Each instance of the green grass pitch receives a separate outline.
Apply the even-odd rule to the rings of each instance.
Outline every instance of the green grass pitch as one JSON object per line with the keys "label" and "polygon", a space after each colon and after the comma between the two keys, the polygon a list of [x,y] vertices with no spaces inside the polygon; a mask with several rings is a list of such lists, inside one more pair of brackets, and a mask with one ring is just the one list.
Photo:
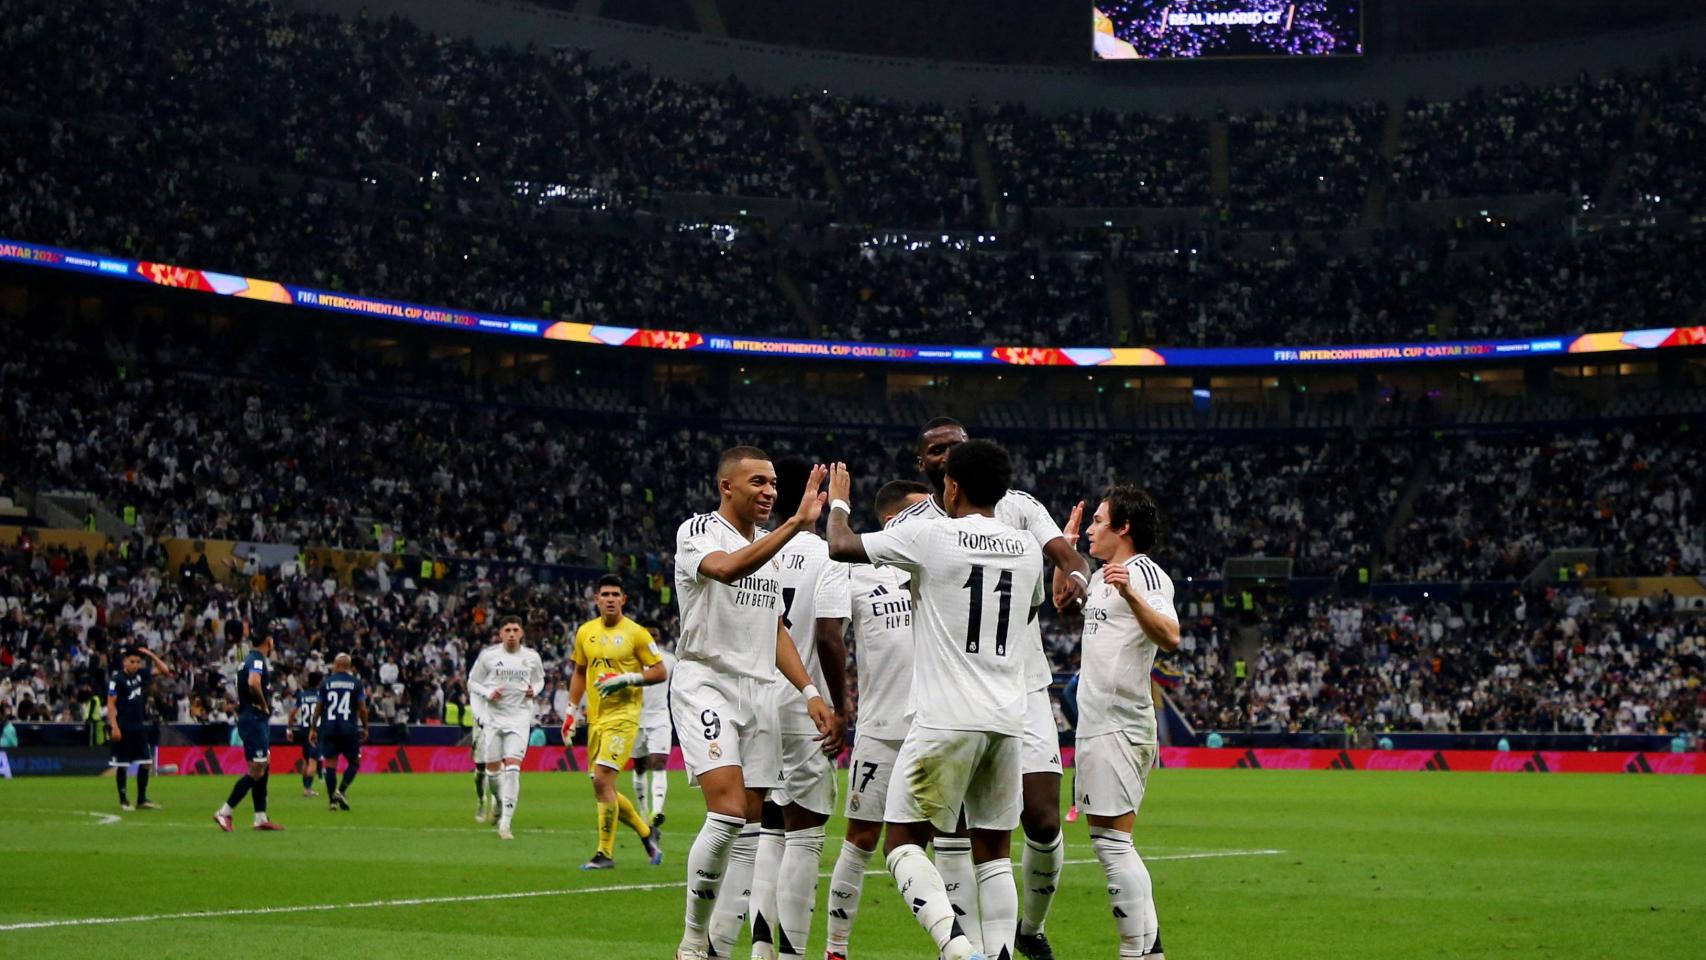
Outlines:
{"label": "green grass pitch", "polygon": [[[701,798],[677,775],[671,784],[665,865],[650,868],[631,834],[623,831],[613,872],[579,872],[593,845],[591,790],[582,774],[526,774],[512,844],[474,823],[471,778],[451,775],[365,775],[351,790],[352,813],[330,813],[322,798],[303,799],[296,777],[277,777],[270,806],[287,833],[253,834],[246,805],[233,835],[220,833],[209,818],[231,782],[224,778],[158,777],[153,794],[165,810],[118,815],[111,780],[84,778],[0,781],[0,956],[68,960],[132,955],[227,960],[310,956],[668,960],[680,932],[683,856],[702,814]],[[1292,956],[1312,958],[1602,956],[1670,958],[1702,956],[1706,937],[1706,777],[1163,770],[1156,773],[1135,837],[1154,877],[1165,945],[1174,960]],[[1061,960],[1114,960],[1117,940],[1084,822],[1067,825],[1068,863],[1048,929]],[[935,954],[882,873],[869,876],[851,954],[857,960],[927,960]],[[822,957],[822,884],[809,956]],[[839,848],[839,819],[824,852],[827,873]],[[71,924],[66,921],[139,917],[114,924]]]}

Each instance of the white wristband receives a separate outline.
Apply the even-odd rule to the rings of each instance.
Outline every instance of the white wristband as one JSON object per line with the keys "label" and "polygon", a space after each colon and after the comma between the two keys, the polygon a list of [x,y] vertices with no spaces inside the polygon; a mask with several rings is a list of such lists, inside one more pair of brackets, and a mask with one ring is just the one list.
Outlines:
{"label": "white wristband", "polygon": [[1069,572],[1069,577],[1075,580],[1087,588],[1088,584],[1087,577],[1080,571],[1076,570]]}
{"label": "white wristband", "polygon": [[803,699],[809,702],[813,698],[821,699],[821,695],[813,683],[808,683],[801,691]]}
{"label": "white wristband", "polygon": [[838,498],[829,501],[829,509],[832,511],[839,510],[850,515],[851,511],[850,506],[846,501]]}

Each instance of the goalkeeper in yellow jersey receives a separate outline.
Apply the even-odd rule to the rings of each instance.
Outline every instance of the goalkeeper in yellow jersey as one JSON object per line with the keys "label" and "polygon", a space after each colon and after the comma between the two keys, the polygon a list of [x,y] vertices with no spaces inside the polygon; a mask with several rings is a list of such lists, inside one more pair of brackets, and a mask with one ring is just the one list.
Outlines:
{"label": "goalkeeper in yellow jersey", "polygon": [[662,863],[662,852],[653,831],[627,797],[616,790],[617,775],[628,761],[638,736],[644,686],[665,681],[667,670],[649,632],[622,614],[626,598],[621,578],[608,574],[598,581],[596,603],[601,616],[582,625],[576,633],[572,656],[574,667],[569,689],[571,712],[564,725],[564,741],[568,744],[582,719],[578,708],[584,692],[587,702],[588,760],[597,802],[598,848],[592,858],[582,866],[583,870],[612,869],[617,820],[636,831],[654,867]]}

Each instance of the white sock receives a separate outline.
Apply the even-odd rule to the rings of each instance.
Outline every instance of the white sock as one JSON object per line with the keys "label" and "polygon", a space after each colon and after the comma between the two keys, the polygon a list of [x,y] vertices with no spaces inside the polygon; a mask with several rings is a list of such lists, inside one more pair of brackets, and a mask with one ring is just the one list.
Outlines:
{"label": "white sock", "polygon": [[946,891],[961,926],[977,952],[983,952],[977,879],[969,838],[937,838],[933,843],[935,853],[934,864],[945,886]]}
{"label": "white sock", "polygon": [[1111,829],[1091,827],[1090,834],[1094,851],[1104,870],[1110,903],[1121,939],[1119,957],[1123,960],[1140,957],[1151,951],[1158,937],[1158,922],[1153,901],[1152,880],[1142,860],[1132,846],[1130,834]]}
{"label": "white sock", "polygon": [[222,803],[217,812],[217,816],[230,817],[234,811],[229,805],[228,803]]}
{"label": "white sock", "polygon": [[779,829],[763,828],[760,832],[753,877],[751,907],[752,948],[751,953],[753,960],[775,960],[778,948],[777,927],[778,910],[777,899],[777,878],[783,864],[786,841],[784,832]]}
{"label": "white sock", "polygon": [[264,812],[256,812],[253,816],[253,823],[257,826],[268,822],[268,815]]}
{"label": "white sock", "polygon": [[684,932],[680,945],[682,951],[704,951],[708,945],[707,925],[717,902],[732,848],[745,825],[744,820],[707,812],[705,820],[688,854],[686,867],[687,887],[685,902]]}
{"label": "white sock", "polygon": [[651,770],[647,775],[651,798],[650,809],[650,815],[654,817],[663,813],[668,787],[668,774],[666,770]]}
{"label": "white sock", "polygon": [[510,827],[519,795],[520,775],[520,766],[504,765],[500,776],[499,793],[502,803],[500,822],[500,827],[506,828]]}
{"label": "white sock", "polygon": [[709,924],[710,945],[715,957],[731,957],[734,944],[738,940],[748,912],[760,829],[758,823],[748,823],[731,846],[722,885]]}
{"label": "white sock", "polygon": [[650,774],[636,766],[632,772],[632,785],[637,809],[641,816],[649,821],[650,817],[649,804],[649,796],[646,786],[646,781]]}
{"label": "white sock", "polygon": [[1039,845],[1027,838],[1022,855],[1021,870],[1024,877],[1023,910],[1019,927],[1019,932],[1029,935],[1042,930],[1057,889],[1060,875],[1064,864],[1064,848],[1062,835],[1058,833],[1051,843]]}
{"label": "white sock", "polygon": [[936,866],[917,845],[907,844],[896,848],[886,857],[886,865],[898,886],[902,899],[937,945],[944,960],[967,960],[976,950],[956,916],[941,875]]}
{"label": "white sock", "polygon": [[1010,861],[1002,858],[977,865],[976,870],[982,929],[983,949],[988,960],[1011,960],[1019,910],[1018,893]]}
{"label": "white sock", "polygon": [[781,958],[803,957],[812,927],[816,898],[819,868],[825,843],[825,828],[818,826],[786,833],[786,848],[776,886],[777,915],[776,944]]}
{"label": "white sock", "polygon": [[832,874],[827,919],[828,951],[846,953],[852,928],[857,915],[865,873],[873,851],[866,851],[850,842],[844,842]]}

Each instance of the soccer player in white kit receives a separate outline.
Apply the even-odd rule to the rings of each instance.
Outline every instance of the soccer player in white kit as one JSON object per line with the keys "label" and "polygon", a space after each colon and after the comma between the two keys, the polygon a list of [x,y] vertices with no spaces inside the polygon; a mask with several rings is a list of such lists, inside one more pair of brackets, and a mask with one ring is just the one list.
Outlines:
{"label": "soccer player in white kit", "polygon": [[[823,510],[823,467],[813,467],[797,510],[761,538],[757,526],[769,519],[777,494],[775,471],[768,455],[754,447],[740,446],[723,452],[716,473],[721,503],[716,511],[691,517],[678,528],[674,562],[681,626],[671,697],[671,713],[687,766],[705,795],[707,817],[688,855],[685,925],[676,960],[708,960],[714,939],[732,944],[743,922],[750,889],[763,791],[782,785],[782,751],[770,688],[778,673],[802,693],[825,750],[840,751],[840,721],[820,695],[782,621],[784,612],[776,556],[799,532],[813,528]],[[714,955],[729,957],[726,945]]]}
{"label": "soccer player in white kit", "polygon": [[[1096,509],[1088,531],[1091,555],[1105,564],[1091,577],[1084,610],[1082,654],[1084,667],[1079,680],[1075,793],[1078,806],[1087,817],[1092,845],[1106,875],[1110,902],[1121,938],[1120,959],[1163,956],[1150,876],[1132,843],[1132,827],[1158,754],[1157,719],[1151,696],[1151,671],[1157,650],[1175,650],[1181,639],[1171,579],[1147,554],[1158,539],[1160,513],[1148,494],[1132,486],[1113,486]],[[1084,504],[1077,505],[1065,530],[1074,543]]]}
{"label": "soccer player in white kit", "polygon": [[665,821],[664,811],[668,783],[667,768],[672,745],[672,727],[669,712],[669,674],[674,672],[677,661],[672,649],[663,642],[660,628],[654,622],[641,624],[650,632],[667,671],[665,680],[644,687],[638,741],[634,750],[633,782],[635,798],[642,814],[648,818],[654,830],[661,827]]}
{"label": "soccer player in white kit", "polygon": [[[1023,644],[1028,695],[1024,707],[1025,739],[1020,761],[1024,779],[1024,802],[1021,823],[1026,838],[1021,860],[1023,904],[1014,946],[1033,960],[1054,960],[1043,927],[1058,886],[1064,863],[1060,810],[1062,771],[1058,732],[1048,691],[1054,676],[1043,647],[1040,623],[1033,617],[1026,623]],[[1055,568],[1053,599],[1057,609],[1068,610],[1082,600],[1089,567],[1039,501],[1023,491],[1009,490],[995,510],[996,518],[1014,528],[1029,532]],[[889,526],[945,517],[945,462],[953,449],[968,439],[962,424],[941,416],[923,425],[917,447],[919,466],[935,490],[934,496],[917,503],[891,520]],[[968,841],[960,837],[938,837],[935,843],[936,861],[975,942],[976,931],[984,926],[977,915],[978,901]]]}
{"label": "soccer player in white kit", "polygon": [[[885,800],[895,761],[912,720],[911,689],[913,645],[911,577],[894,566],[842,565],[847,574],[851,611],[851,632],[857,661],[859,684],[856,732],[849,768],[849,791],[845,803],[846,835],[832,874],[828,906],[826,960],[845,960],[861,897],[865,872],[881,834]],[[899,480],[886,483],[876,494],[874,508],[879,528],[908,506],[929,496],[930,488],[914,481]]]}
{"label": "soccer player in white kit", "polygon": [[913,576],[915,651],[912,696],[914,719],[897,758],[885,804],[886,861],[905,901],[946,960],[983,958],[957,917],[941,874],[922,849],[936,831],[951,831],[963,820],[971,839],[981,908],[983,949],[989,957],[1011,957],[1019,899],[1008,857],[1012,830],[1019,825],[1022,788],[1020,761],[1027,690],[1024,650],[1026,622],[1045,598],[1042,555],[1033,537],[998,520],[995,514],[1011,480],[1011,461],[1003,450],[985,441],[966,441],[953,448],[946,463],[944,503],[949,517],[934,522],[901,524],[864,536],[853,535],[848,522],[850,482],[844,465],[836,463],[831,472],[830,548],[833,559],[897,566]]}
{"label": "soccer player in white kit", "polygon": [[534,700],[544,687],[544,669],[539,654],[522,643],[525,632],[521,618],[509,615],[499,620],[499,643],[482,651],[467,679],[470,695],[485,701],[481,727],[485,747],[476,750],[477,759],[486,758],[488,778],[497,778],[499,806],[496,832],[502,840],[513,840],[511,825],[519,791],[521,765],[525,755],[534,715]]}
{"label": "soccer player in white kit", "polygon": [[[815,908],[819,867],[825,840],[824,827],[834,809],[837,783],[835,761],[826,754],[801,694],[785,682],[770,684],[782,738],[782,787],[772,791],[763,804],[752,891],[751,919],[753,960],[803,958]],[[826,542],[812,529],[795,536],[776,556],[786,627],[813,682],[845,725],[845,629],[850,615],[846,566],[829,560]],[[780,503],[803,500],[812,465],[794,457],[775,462]]]}

